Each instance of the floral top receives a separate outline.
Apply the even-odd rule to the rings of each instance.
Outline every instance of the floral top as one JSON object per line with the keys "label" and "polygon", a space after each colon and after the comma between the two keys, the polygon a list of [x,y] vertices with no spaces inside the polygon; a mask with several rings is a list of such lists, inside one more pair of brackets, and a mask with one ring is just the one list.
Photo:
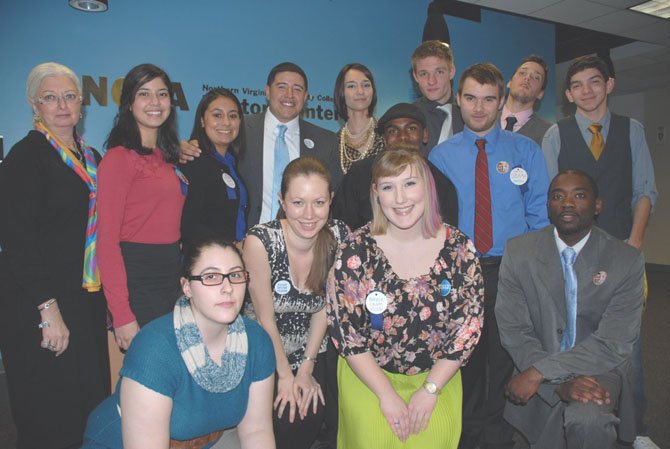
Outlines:
{"label": "floral top", "polygon": [[[276,322],[283,348],[292,370],[297,369],[300,365],[305,351],[312,314],[322,310],[325,304],[325,296],[298,289],[291,278],[288,255],[281,225],[279,220],[274,220],[263,224],[256,225],[249,230],[248,235],[254,235],[260,240],[266,249],[271,270],[271,280]],[[328,220],[327,224],[339,246],[349,231],[348,227],[342,222],[338,220]],[[248,300],[244,313],[247,317],[256,318],[252,303]],[[326,352],[327,341],[325,336],[318,353]]]}
{"label": "floral top", "polygon": [[[445,224],[445,243],[429,273],[407,280],[398,277],[366,225],[350,234],[341,246],[329,278],[327,288],[327,309],[330,331],[337,349],[344,357],[370,351],[381,368],[389,372],[411,375],[429,370],[438,359],[458,360],[465,363],[479,339],[483,322],[484,284],[480,266],[472,242],[456,228]],[[383,330],[372,329],[369,312],[365,305],[368,294],[373,291],[382,291],[389,303],[382,315]]]}

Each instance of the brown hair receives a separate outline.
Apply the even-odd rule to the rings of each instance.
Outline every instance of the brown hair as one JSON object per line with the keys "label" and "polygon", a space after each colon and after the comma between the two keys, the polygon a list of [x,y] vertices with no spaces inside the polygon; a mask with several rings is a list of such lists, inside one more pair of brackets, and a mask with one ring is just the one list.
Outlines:
{"label": "brown hair", "polygon": [[[328,273],[334,261],[335,252],[337,247],[336,240],[326,222],[317,234],[312,251],[313,251],[313,262],[307,278],[305,287],[313,293],[321,295],[325,293],[325,286]],[[311,156],[304,156],[291,161],[286,167],[282,175],[281,188],[282,199],[286,195],[289,185],[293,180],[299,176],[317,175],[327,182],[329,195],[332,190],[331,177],[324,165],[317,159]],[[286,218],[285,210],[282,207],[277,214],[278,219]]]}
{"label": "brown hair", "polygon": [[504,91],[505,89],[503,76],[499,69],[494,65],[490,63],[480,63],[469,66],[460,76],[458,87],[458,94],[461,95],[464,84],[467,78],[471,78],[481,85],[492,85],[498,87],[499,99],[504,98]]}
{"label": "brown hair", "polygon": [[428,40],[419,45],[414,51],[411,58],[412,68],[415,72],[417,63],[420,60],[429,57],[436,57],[445,60],[453,66],[454,62],[453,54],[450,47],[447,43],[437,40]]}

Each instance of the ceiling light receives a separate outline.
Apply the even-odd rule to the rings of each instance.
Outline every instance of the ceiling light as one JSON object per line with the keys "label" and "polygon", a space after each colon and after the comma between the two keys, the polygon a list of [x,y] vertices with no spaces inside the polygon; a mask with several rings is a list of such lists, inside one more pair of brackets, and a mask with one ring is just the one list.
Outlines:
{"label": "ceiling light", "polygon": [[108,0],[69,0],[69,5],[75,9],[87,12],[105,12],[108,8]]}
{"label": "ceiling light", "polygon": [[670,0],[651,0],[635,6],[628,8],[631,10],[658,17],[666,19],[670,18]]}

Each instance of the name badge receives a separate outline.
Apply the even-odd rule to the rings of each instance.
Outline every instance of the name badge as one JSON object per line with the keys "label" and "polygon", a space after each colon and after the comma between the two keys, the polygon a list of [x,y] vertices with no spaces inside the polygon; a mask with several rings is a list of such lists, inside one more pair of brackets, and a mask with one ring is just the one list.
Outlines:
{"label": "name badge", "polygon": [[369,293],[366,297],[365,303],[368,311],[373,314],[381,314],[386,310],[388,305],[388,301],[385,294],[380,291],[376,290]]}
{"label": "name badge", "polygon": [[279,294],[280,295],[286,295],[291,289],[291,283],[287,280],[280,280],[275,283],[274,288],[275,293]]}

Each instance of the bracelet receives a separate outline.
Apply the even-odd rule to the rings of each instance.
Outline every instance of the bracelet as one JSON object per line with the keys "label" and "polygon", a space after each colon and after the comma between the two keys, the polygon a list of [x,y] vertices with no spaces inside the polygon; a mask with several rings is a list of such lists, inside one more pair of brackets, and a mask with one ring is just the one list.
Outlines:
{"label": "bracelet", "polygon": [[305,361],[310,361],[314,363],[315,365],[317,362],[317,358],[315,357],[311,357],[307,355],[303,355],[302,359],[303,363]]}
{"label": "bracelet", "polygon": [[40,329],[49,328],[50,326],[50,322],[47,320],[45,320],[38,324],[38,328]]}
{"label": "bracelet", "polygon": [[56,304],[56,300],[57,299],[53,298],[49,300],[37,307],[38,311],[46,310],[50,308],[55,302]]}

